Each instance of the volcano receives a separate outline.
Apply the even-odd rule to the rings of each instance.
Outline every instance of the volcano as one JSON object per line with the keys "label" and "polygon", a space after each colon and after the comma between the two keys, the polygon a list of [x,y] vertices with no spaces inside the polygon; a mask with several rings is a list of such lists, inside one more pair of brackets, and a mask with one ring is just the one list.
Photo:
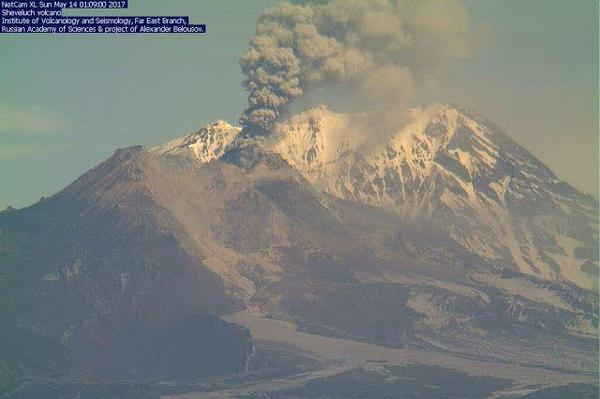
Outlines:
{"label": "volcano", "polygon": [[[449,356],[460,360],[452,368],[500,379],[496,391],[527,385],[532,391],[572,382],[593,382],[598,368],[598,201],[557,178],[552,171],[490,122],[470,111],[447,105],[434,105],[412,110],[399,130],[361,135],[367,116],[334,113],[321,106],[279,122],[268,136],[250,136],[222,120],[155,148],[133,147],[121,150],[58,193],[30,207],[0,213],[0,316],[4,388],[17,398],[35,387],[85,381],[150,384],[160,381],[188,381],[234,375],[243,378],[277,368],[272,349],[244,318],[257,317],[296,326],[307,338],[339,340],[412,354],[415,364],[448,364]],[[531,380],[523,382],[512,370],[536,369]],[[469,367],[469,362],[487,362],[488,367]]]}

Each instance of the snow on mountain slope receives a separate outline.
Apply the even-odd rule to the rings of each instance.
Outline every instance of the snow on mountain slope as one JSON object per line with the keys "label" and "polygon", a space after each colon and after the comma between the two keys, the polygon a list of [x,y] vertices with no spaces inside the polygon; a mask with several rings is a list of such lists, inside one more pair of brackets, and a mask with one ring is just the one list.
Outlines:
{"label": "snow on mountain slope", "polygon": [[[499,267],[507,267],[550,280],[563,279],[588,289],[597,288],[598,266],[598,204],[596,200],[577,191],[557,178],[551,170],[489,122],[471,112],[446,105],[433,105],[411,110],[403,127],[396,132],[365,132],[360,115],[336,114],[322,107],[307,111],[279,124],[269,138],[257,141],[262,148],[277,153],[296,169],[314,186],[337,197],[383,208],[404,217],[436,224],[468,249],[490,260]],[[191,135],[154,149],[157,154],[183,154],[204,162],[219,158],[235,140],[240,130],[220,121]]]}
{"label": "snow on mountain slope", "polygon": [[225,152],[237,136],[241,129],[233,126],[223,120],[219,120],[209,124],[203,128],[184,137],[173,140],[167,143],[150,149],[150,152],[160,155],[185,155],[203,162],[208,162],[214,159],[220,158]]}

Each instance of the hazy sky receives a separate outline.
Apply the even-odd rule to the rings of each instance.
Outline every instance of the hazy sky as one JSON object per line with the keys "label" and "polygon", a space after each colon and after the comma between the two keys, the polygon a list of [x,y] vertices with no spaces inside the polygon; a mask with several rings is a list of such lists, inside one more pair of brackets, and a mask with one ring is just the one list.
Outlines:
{"label": "hazy sky", "polygon": [[[217,118],[235,122],[245,107],[247,95],[242,88],[238,60],[247,48],[247,41],[261,10],[277,0],[130,0],[129,15],[189,15],[192,22],[208,24],[208,35],[104,36],[0,36],[0,207],[29,205],[44,195],[51,195],[113,153],[116,148],[137,144],[153,145],[180,136]],[[467,0],[473,26],[485,35],[485,46],[468,59],[459,60],[450,65],[443,99],[468,106],[488,117],[552,168],[559,176],[580,189],[598,196],[598,5],[596,0]]]}

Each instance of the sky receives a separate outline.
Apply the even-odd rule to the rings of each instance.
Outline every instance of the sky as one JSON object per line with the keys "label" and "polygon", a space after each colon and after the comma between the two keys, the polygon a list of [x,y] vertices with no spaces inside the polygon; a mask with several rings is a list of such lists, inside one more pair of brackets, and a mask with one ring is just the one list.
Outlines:
{"label": "sky", "polygon": [[[7,206],[22,207],[35,203],[40,197],[54,194],[89,169],[110,156],[116,149],[138,144],[150,146],[181,136],[218,118],[235,123],[246,106],[247,93],[242,89],[239,60],[248,47],[248,39],[254,31],[256,19],[264,8],[276,4],[277,0],[130,0],[130,10],[101,13],[120,15],[188,15],[193,23],[207,23],[207,35],[126,35],[0,36],[0,210]],[[598,197],[599,106],[598,101],[598,2],[594,0],[465,0],[473,28],[485,38],[483,45],[468,58],[454,60],[449,66],[440,100],[466,106],[486,116],[576,188]]]}

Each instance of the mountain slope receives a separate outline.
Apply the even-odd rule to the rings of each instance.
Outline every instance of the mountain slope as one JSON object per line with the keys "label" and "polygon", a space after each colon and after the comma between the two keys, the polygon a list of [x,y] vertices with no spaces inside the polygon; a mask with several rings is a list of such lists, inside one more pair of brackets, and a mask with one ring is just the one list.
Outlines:
{"label": "mountain slope", "polygon": [[222,322],[215,314],[242,309],[242,303],[226,291],[221,278],[203,266],[198,254],[185,245],[188,239],[168,211],[155,203],[148,188],[148,176],[156,170],[140,147],[119,151],[110,159],[84,175],[60,193],[26,209],[0,214],[0,325],[0,356],[3,378],[0,387],[9,389],[11,383],[48,378],[57,381],[63,378],[127,380],[131,379],[180,378],[242,371],[252,351],[248,330]]}

